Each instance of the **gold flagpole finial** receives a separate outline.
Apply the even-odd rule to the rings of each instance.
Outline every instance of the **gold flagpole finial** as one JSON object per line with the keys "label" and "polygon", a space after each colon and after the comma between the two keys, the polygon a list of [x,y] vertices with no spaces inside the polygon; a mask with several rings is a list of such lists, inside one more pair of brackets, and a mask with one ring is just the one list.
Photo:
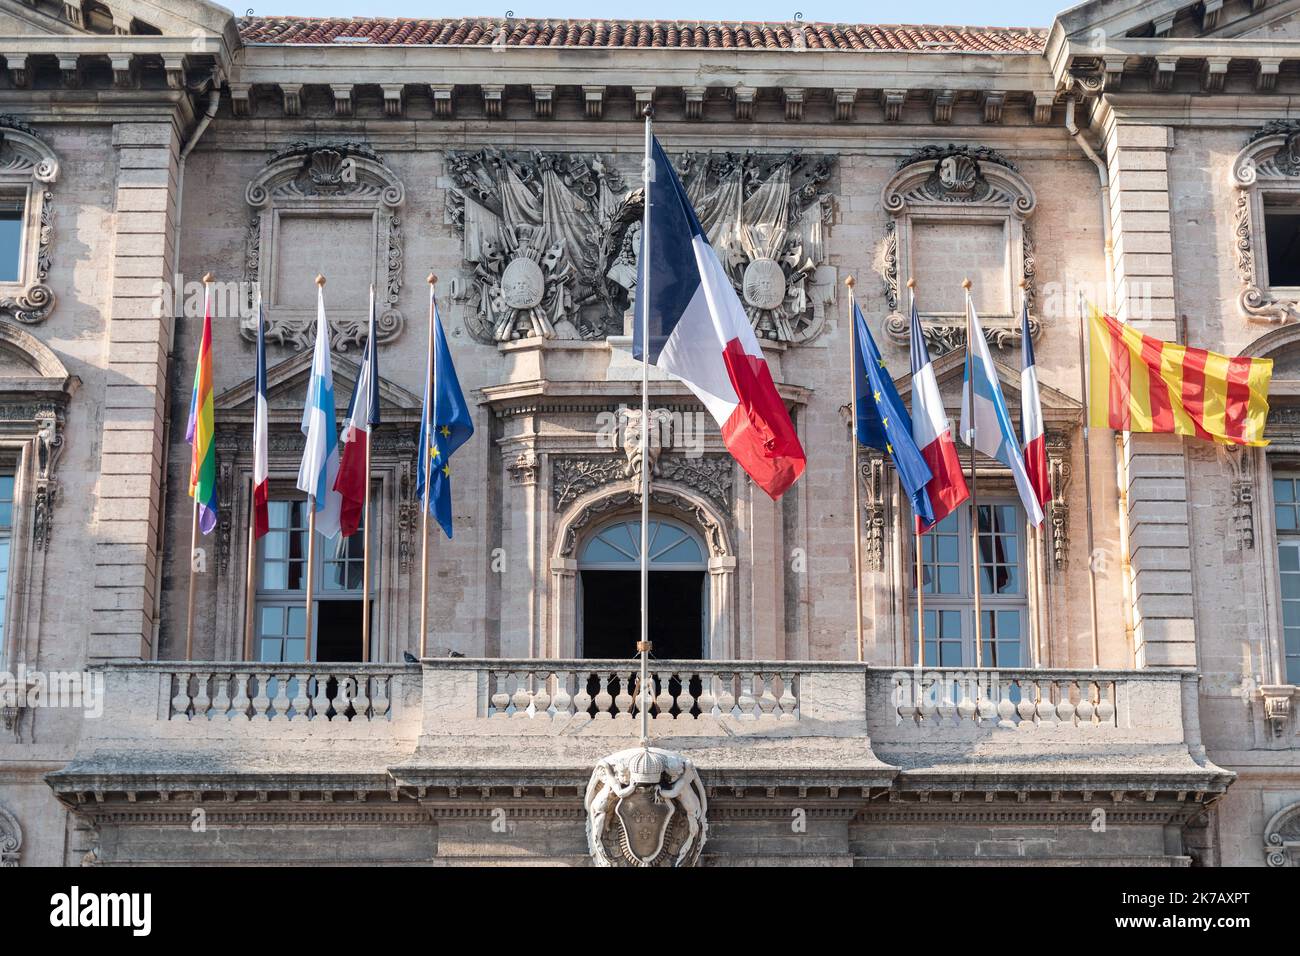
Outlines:
{"label": "gold flagpole finial", "polygon": [[318,287],[322,288],[326,285],[326,280],[323,274],[318,274],[315,279],[315,283]]}
{"label": "gold flagpole finial", "polygon": [[204,284],[210,284],[215,280],[215,276],[212,272],[208,272],[204,275],[202,280]]}
{"label": "gold flagpole finial", "polygon": [[852,275],[850,275],[845,278],[844,283],[851,291],[854,290],[856,283],[856,278]]}
{"label": "gold flagpole finial", "polygon": [[1019,288],[1023,290],[1027,289],[1027,280],[1021,279],[1018,284]]}
{"label": "gold flagpole finial", "polygon": [[964,278],[961,284],[963,288],[968,291],[971,289],[972,285],[970,278]]}
{"label": "gold flagpole finial", "polygon": [[914,278],[910,277],[907,281],[906,285],[909,290],[914,290],[916,286],[916,282]]}
{"label": "gold flagpole finial", "polygon": [[427,281],[430,286],[434,286],[438,283],[438,278],[435,274],[431,272],[427,277]]}

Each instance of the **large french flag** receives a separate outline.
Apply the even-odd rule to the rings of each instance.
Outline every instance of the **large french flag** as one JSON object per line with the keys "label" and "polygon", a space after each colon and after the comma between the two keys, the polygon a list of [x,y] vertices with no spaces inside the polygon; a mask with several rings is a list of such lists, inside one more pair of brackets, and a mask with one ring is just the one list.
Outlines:
{"label": "large french flag", "polygon": [[926,532],[970,497],[927,346],[925,342],[914,297],[911,309],[910,351],[912,382],[912,435],[932,475],[927,489],[933,510],[933,521],[927,525],[917,516],[917,529],[920,534]]}
{"label": "large french flag", "polygon": [[1027,308],[1027,303],[1022,303],[1021,439],[1023,456],[1028,479],[1043,510],[1052,499],[1045,444],[1045,436],[1036,369]]}
{"label": "large french flag", "polygon": [[1043,510],[1027,473],[1019,439],[1014,430],[1000,386],[996,370],[974,306],[968,293],[966,299],[969,326],[971,330],[965,374],[960,430],[966,443],[987,456],[1009,467],[1019,496],[1032,526],[1040,526],[1044,517]]}
{"label": "large french flag", "polygon": [[377,359],[375,336],[375,314],[374,291],[372,286],[370,294],[370,305],[368,335],[359,372],[349,406],[342,437],[343,449],[334,487],[341,495],[340,520],[341,533],[345,536],[354,535],[360,526],[364,509],[366,484],[369,478],[367,453],[371,427],[380,424]]}
{"label": "large french flag", "polygon": [[253,529],[254,539],[259,539],[269,531],[269,458],[268,451],[269,429],[269,408],[267,398],[267,373],[265,338],[265,318],[259,294],[257,309],[255,416],[253,439]]}
{"label": "large french flag", "polygon": [[[718,422],[726,446],[752,479],[775,500],[802,475],[807,461],[788,413],[773,380],[749,320],[699,222],[685,190],[657,139],[653,139],[648,189],[649,228],[643,231],[636,297],[634,355],[683,380]],[[647,294],[649,343],[643,342]],[[647,258],[651,267],[646,281]]]}

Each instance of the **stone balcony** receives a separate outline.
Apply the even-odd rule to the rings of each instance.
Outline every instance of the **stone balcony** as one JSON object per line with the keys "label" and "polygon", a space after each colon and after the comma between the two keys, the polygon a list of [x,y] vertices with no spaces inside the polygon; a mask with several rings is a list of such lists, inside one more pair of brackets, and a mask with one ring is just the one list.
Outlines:
{"label": "stone balcony", "polygon": [[[73,805],[122,800],[185,798],[353,800],[425,798],[533,792],[555,799],[577,800],[595,759],[636,741],[635,661],[455,659],[403,664],[112,663],[106,665],[103,716],[88,720],[75,759],[48,778],[60,798]],[[681,751],[696,761],[710,789],[743,796],[748,788],[771,795],[784,790],[923,801],[940,792],[953,801],[977,792],[986,800],[1141,799],[1197,804],[1224,790],[1233,775],[1207,762],[1197,723],[1196,676],[1190,671],[905,670],[826,662],[652,662],[656,693],[650,726],[655,745]]]}

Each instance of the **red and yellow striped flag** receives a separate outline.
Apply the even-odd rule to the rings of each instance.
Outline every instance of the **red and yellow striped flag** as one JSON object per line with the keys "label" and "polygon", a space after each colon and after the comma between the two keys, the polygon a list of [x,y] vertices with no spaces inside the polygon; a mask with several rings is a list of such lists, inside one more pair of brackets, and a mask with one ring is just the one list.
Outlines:
{"label": "red and yellow striped flag", "polygon": [[1261,446],[1268,444],[1263,435],[1268,409],[1268,391],[1273,368],[1272,359],[1233,357],[1156,339],[1091,308],[1090,313],[1090,425],[1124,431],[1185,435],[1230,444]]}

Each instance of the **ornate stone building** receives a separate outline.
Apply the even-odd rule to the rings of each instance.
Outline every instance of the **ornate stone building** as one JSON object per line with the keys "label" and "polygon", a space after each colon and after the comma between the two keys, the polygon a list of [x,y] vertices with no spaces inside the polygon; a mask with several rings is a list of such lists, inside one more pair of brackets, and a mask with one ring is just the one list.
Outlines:
{"label": "ornate stone building", "polygon": [[[583,791],[597,760],[630,745],[637,589],[632,541],[640,468],[653,468],[654,744],[690,757],[708,798],[704,862],[1300,864],[1300,133],[1300,0],[1093,0],[1039,30],[627,21],[242,19],[208,2],[0,0],[0,668],[8,677],[0,740],[0,849],[5,865],[164,862],[585,862]],[[847,276],[907,400],[909,277],[949,410],[960,406],[962,278],[969,276],[1011,408],[1018,409],[1021,283],[1032,320],[1055,497],[1042,536],[1029,534],[1008,473],[979,461],[984,669],[976,670],[969,507],[926,537],[925,668],[917,665],[912,520],[887,460],[849,446]],[[779,503],[753,488],[688,390],[655,376],[650,423],[637,416],[640,370],[628,351],[640,214],[641,110],[646,106],[748,311],[808,455],[808,472]],[[1275,360],[1268,448],[1233,450],[1167,436],[1090,432],[1091,494],[1086,494],[1078,293],[1155,336]],[[363,607],[358,545],[321,540],[309,561],[295,480],[317,273],[324,273],[341,407],[357,372],[369,285],[377,290],[383,423],[373,441],[373,602]],[[477,434],[454,458],[456,538],[431,541],[429,654],[417,663],[421,534],[413,485],[431,270]],[[220,523],[191,559],[186,419],[206,271],[213,272]],[[248,563],[255,290],[261,288],[270,345],[272,528]],[[854,527],[862,533],[866,664],[856,661]],[[317,633],[303,633],[305,576],[315,579]],[[195,568],[194,661],[185,661],[191,566]],[[360,662],[361,615],[372,620],[371,660]],[[1088,568],[1098,581],[1095,660]],[[642,425],[652,429],[647,462],[635,452]]]}

